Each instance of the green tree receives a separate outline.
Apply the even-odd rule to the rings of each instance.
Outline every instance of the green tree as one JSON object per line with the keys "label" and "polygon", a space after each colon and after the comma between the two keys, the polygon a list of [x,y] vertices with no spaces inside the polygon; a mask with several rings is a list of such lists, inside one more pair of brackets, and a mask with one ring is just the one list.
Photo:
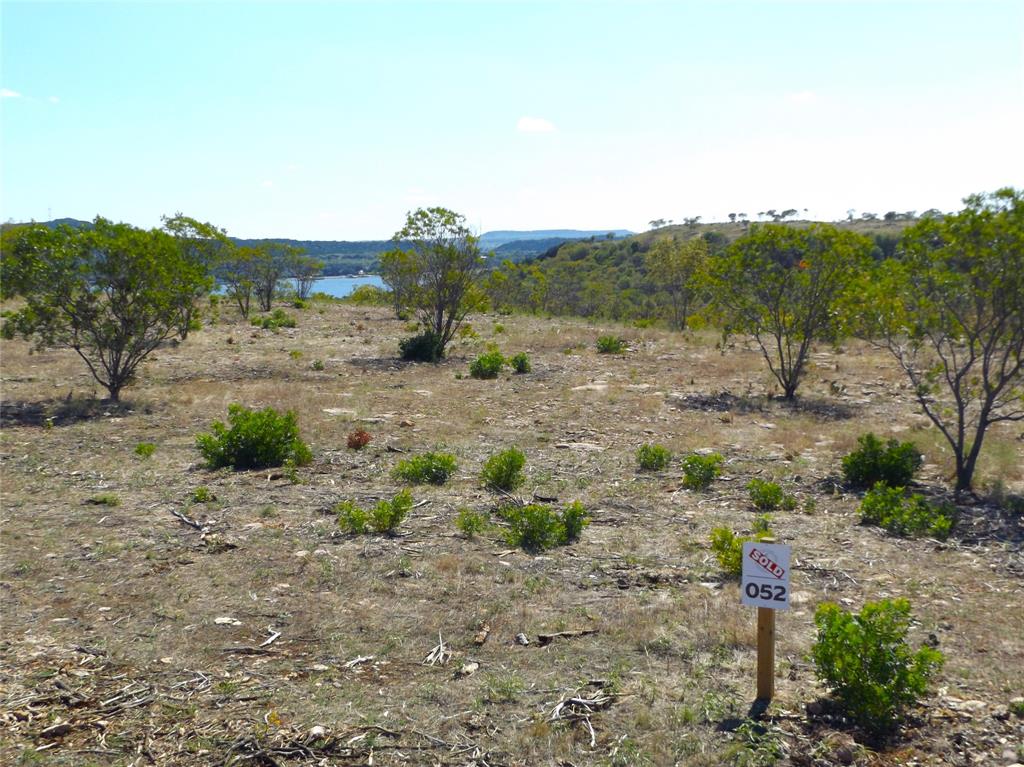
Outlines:
{"label": "green tree", "polygon": [[671,325],[677,329],[685,329],[694,304],[700,293],[699,276],[706,263],[708,255],[708,246],[703,238],[694,238],[684,241],[666,237],[657,240],[645,255],[645,261],[648,277],[654,285],[668,296],[671,312]]}
{"label": "green tree", "polygon": [[486,260],[481,254],[477,240],[464,224],[464,216],[444,208],[435,207],[409,212],[405,225],[393,237],[397,249],[401,243],[409,243],[408,269],[414,278],[409,289],[409,304],[417,313],[427,332],[433,334],[439,356],[443,356],[446,347],[468,313],[481,305],[482,296],[478,283],[486,267]]}
{"label": "green tree", "polygon": [[227,296],[236,303],[243,318],[248,319],[251,307],[251,303],[255,288],[255,265],[258,252],[256,248],[229,243],[216,272],[218,278],[225,286]]}
{"label": "green tree", "polygon": [[34,339],[39,347],[70,346],[83,359],[95,379],[106,388],[112,401],[118,401],[123,387],[132,381],[141,362],[165,340],[181,336],[196,295],[213,287],[206,266],[184,255],[174,237],[158,230],[147,231],[97,218],[90,229],[75,230],[65,225],[51,231],[41,227],[29,227],[19,235],[16,247],[4,255],[4,283],[10,273],[13,287],[25,298],[25,305],[4,324],[4,334],[16,332]]}
{"label": "green tree", "polygon": [[379,267],[381,278],[390,291],[394,309],[396,316],[402,316],[408,309],[413,299],[417,283],[419,266],[417,260],[410,251],[399,246],[381,254],[379,258]]}
{"label": "green tree", "polygon": [[297,299],[306,300],[311,293],[313,286],[323,271],[324,263],[298,251],[291,253],[287,261],[287,275],[295,281],[295,288]]}
{"label": "green tree", "polygon": [[926,215],[905,231],[897,258],[882,262],[851,296],[858,319],[857,332],[892,354],[913,386],[920,407],[948,442],[954,453],[957,495],[970,490],[987,428],[996,422],[1024,420],[1024,235],[1024,193],[1006,187],[995,192],[967,197],[963,211],[941,217]]}
{"label": "green tree", "polygon": [[[172,217],[163,217],[164,231],[172,235],[177,243],[182,257],[185,261],[208,273],[213,273],[226,253],[230,245],[226,232],[209,223],[204,223],[178,212]],[[198,318],[199,309],[198,301],[209,293],[209,285],[205,283],[182,285],[183,290],[192,290],[191,301],[188,295],[181,295],[182,304],[185,308],[182,314],[182,325],[178,330],[182,340],[186,339],[190,330]]]}
{"label": "green tree", "polygon": [[840,297],[853,278],[865,267],[873,244],[866,237],[825,224],[816,224],[804,229],[776,224],[753,225],[749,234],[735,241],[724,254],[710,261],[704,278],[711,297],[711,314],[723,323],[725,333],[750,333],[757,342],[772,374],[780,385],[787,400],[794,400],[813,342],[821,340],[834,340],[842,328],[836,312]]}

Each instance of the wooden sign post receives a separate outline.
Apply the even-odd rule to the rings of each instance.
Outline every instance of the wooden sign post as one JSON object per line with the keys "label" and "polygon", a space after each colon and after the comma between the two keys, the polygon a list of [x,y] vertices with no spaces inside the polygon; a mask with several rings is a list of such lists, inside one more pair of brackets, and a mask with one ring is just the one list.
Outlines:
{"label": "wooden sign post", "polygon": [[762,541],[746,542],[743,546],[743,557],[741,587],[741,603],[758,608],[757,644],[757,700],[768,702],[774,697],[775,638],[775,610],[789,608],[790,581],[789,576],[791,546],[775,544],[773,538]]}

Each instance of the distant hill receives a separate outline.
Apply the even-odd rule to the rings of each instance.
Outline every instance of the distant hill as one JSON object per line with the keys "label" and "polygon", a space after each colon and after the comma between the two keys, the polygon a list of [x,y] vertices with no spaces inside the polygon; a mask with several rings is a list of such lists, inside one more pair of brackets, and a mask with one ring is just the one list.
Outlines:
{"label": "distant hill", "polygon": [[504,244],[514,242],[541,240],[559,240],[563,241],[593,237],[604,237],[610,233],[617,237],[625,237],[634,233],[630,231],[620,229],[598,230],[587,230],[558,229],[554,230],[499,230],[487,232],[480,236],[480,247],[485,250],[497,249]]}

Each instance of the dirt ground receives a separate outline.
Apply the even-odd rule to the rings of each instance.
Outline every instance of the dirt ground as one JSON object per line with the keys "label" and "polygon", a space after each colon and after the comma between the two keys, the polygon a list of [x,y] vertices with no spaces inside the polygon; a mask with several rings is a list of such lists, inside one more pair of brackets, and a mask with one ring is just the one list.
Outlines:
{"label": "dirt ground", "polygon": [[[898,539],[858,522],[858,497],[840,487],[839,460],[865,431],[914,440],[927,456],[918,490],[936,496],[950,488],[950,454],[916,407],[892,361],[863,344],[818,350],[798,408],[770,399],[769,374],[752,346],[739,341],[722,350],[714,333],[690,335],[529,317],[479,316],[442,365],[409,365],[396,360],[397,340],[409,331],[386,310],[318,302],[295,313],[299,327],[277,333],[253,328],[225,310],[217,322],[147,360],[121,406],[103,403],[82,362],[69,350],[32,353],[23,341],[2,341],[2,546],[0,566],[0,762],[21,765],[829,765],[1001,765],[1024,760],[1024,720],[1007,708],[1024,690],[1024,521],[990,501],[968,504],[950,541]],[[830,706],[809,658],[816,604],[829,599],[856,610],[866,601],[898,595],[913,603],[912,643],[934,643],[947,657],[929,696],[888,744],[871,743]],[[773,514],[776,537],[793,546],[793,609],[778,614],[777,695],[760,720],[753,722],[756,612],[739,604],[738,584],[721,573],[707,542],[713,526],[749,531],[756,515],[744,487],[754,476],[779,481],[799,499],[797,510]],[[487,455],[512,445],[526,452],[528,481],[521,495],[584,503],[593,520],[579,542],[534,557],[491,534],[468,539],[453,525],[458,509],[493,510],[500,499],[480,486],[479,471]],[[297,472],[207,470],[194,442],[232,403],[294,410],[315,461]],[[416,506],[395,537],[343,535],[331,510],[341,499],[370,504],[402,489],[389,472],[401,458],[439,446],[457,455],[460,470],[447,485],[411,487]],[[997,493],[1024,492],[1024,445],[1020,424],[999,424],[991,431],[978,484]],[[484,381],[468,378],[468,364],[491,341],[505,353],[528,352],[534,372]],[[703,493],[683,489],[678,456],[702,448],[725,455],[725,475]],[[678,457],[663,473],[638,472],[634,451],[644,442],[660,442]],[[594,341],[606,333],[622,334],[631,348],[623,355],[597,354]],[[346,449],[346,434],[361,426],[373,435],[364,451]],[[139,442],[156,445],[151,458],[136,454]]]}

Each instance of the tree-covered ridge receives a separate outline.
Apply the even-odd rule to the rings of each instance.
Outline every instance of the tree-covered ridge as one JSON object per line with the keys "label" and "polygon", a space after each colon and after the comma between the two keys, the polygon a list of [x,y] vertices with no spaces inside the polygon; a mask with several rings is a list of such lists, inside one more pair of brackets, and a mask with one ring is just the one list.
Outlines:
{"label": "tree-covered ridge", "polygon": [[[498,257],[498,265],[487,281],[487,293],[496,309],[612,319],[621,321],[656,320],[678,327],[685,325],[686,316],[679,316],[682,285],[668,273],[664,258],[658,258],[658,243],[676,243],[677,248],[692,240],[702,240],[711,259],[722,253],[732,242],[748,234],[761,224],[748,221],[701,223],[693,221],[682,225],[662,225],[646,232],[622,239],[593,238],[556,245],[537,258],[519,263]],[[839,230],[861,234],[873,241],[873,257],[877,260],[894,256],[902,231],[914,220],[906,214],[896,216],[861,218],[833,224]],[[776,224],[803,230],[816,224],[810,221],[787,221]],[[687,295],[687,312],[695,311],[701,302],[699,295]]]}

